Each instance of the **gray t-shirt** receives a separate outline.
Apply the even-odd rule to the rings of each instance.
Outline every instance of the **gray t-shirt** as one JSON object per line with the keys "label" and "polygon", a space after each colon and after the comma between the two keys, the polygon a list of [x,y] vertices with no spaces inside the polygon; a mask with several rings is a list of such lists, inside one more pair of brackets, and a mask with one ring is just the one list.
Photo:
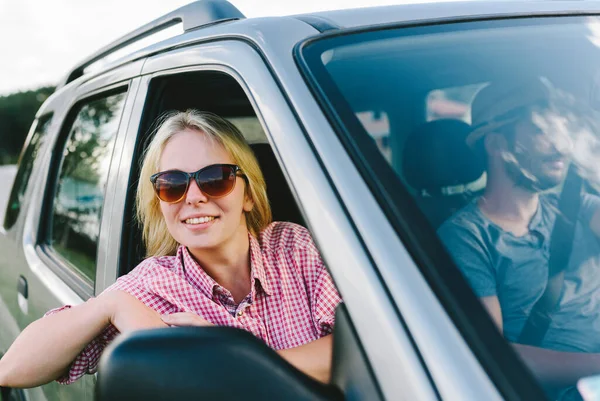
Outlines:
{"label": "gray t-shirt", "polygon": [[[465,276],[478,297],[497,296],[502,310],[504,334],[508,341],[516,342],[534,304],[544,292],[547,282],[550,238],[557,213],[557,197],[553,195],[541,195],[538,209],[529,226],[529,234],[519,237],[505,231],[486,217],[474,201],[455,214],[439,228],[438,233],[452,257]],[[541,346],[552,350],[579,352],[600,352],[600,242],[590,228],[591,217],[600,205],[600,198],[585,194],[583,199],[575,234],[572,254],[565,272],[564,283],[558,307],[552,316],[552,321]]]}

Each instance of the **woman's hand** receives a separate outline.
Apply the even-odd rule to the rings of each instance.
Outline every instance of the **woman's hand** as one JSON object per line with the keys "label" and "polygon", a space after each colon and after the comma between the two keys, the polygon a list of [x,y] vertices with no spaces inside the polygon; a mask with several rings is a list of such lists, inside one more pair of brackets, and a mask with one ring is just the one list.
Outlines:
{"label": "woman's hand", "polygon": [[180,312],[178,313],[173,313],[168,315],[164,315],[161,317],[163,322],[171,326],[212,326],[213,324],[209,322],[200,316],[193,313],[187,312]]}
{"label": "woman's hand", "polygon": [[159,313],[150,308],[136,298],[125,291],[117,290],[104,293],[98,299],[103,301],[106,307],[106,311],[108,322],[112,324],[122,333],[130,332],[135,330],[157,328],[165,328],[166,326],[161,319]]}

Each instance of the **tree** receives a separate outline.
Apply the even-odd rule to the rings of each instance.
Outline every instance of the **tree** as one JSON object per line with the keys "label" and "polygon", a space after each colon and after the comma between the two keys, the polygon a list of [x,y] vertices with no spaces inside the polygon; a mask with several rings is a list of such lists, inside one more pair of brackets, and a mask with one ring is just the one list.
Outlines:
{"label": "tree", "polygon": [[15,93],[7,96],[0,96],[0,164],[11,164],[16,163],[22,147],[37,111],[42,104],[54,91],[55,87],[43,87],[36,90]]}

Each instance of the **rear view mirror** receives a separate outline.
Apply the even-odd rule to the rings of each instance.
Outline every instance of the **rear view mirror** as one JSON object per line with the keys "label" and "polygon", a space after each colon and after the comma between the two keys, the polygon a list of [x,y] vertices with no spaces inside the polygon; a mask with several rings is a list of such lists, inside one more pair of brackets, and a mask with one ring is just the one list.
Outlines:
{"label": "rear view mirror", "polygon": [[96,401],[104,401],[205,400],[237,400],[241,399],[258,400],[282,399],[289,400],[343,400],[340,390],[331,385],[325,385],[307,376],[282,359],[278,354],[248,332],[228,327],[179,327],[140,331],[121,336],[105,350],[100,362],[96,391]]}

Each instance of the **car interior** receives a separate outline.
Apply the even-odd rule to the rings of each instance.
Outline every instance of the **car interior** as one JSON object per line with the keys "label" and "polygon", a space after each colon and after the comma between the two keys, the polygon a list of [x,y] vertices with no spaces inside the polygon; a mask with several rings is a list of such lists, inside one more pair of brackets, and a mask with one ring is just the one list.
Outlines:
{"label": "car interior", "polygon": [[485,173],[484,159],[480,157],[466,145],[466,138],[471,129],[469,124],[459,120],[451,119],[441,119],[424,123],[415,129],[407,138],[403,152],[402,168],[403,176],[407,183],[415,192],[415,197],[417,202],[434,227],[438,227],[448,218],[462,207],[471,199],[482,192],[482,186],[474,186],[473,190],[468,185],[479,180]]}

